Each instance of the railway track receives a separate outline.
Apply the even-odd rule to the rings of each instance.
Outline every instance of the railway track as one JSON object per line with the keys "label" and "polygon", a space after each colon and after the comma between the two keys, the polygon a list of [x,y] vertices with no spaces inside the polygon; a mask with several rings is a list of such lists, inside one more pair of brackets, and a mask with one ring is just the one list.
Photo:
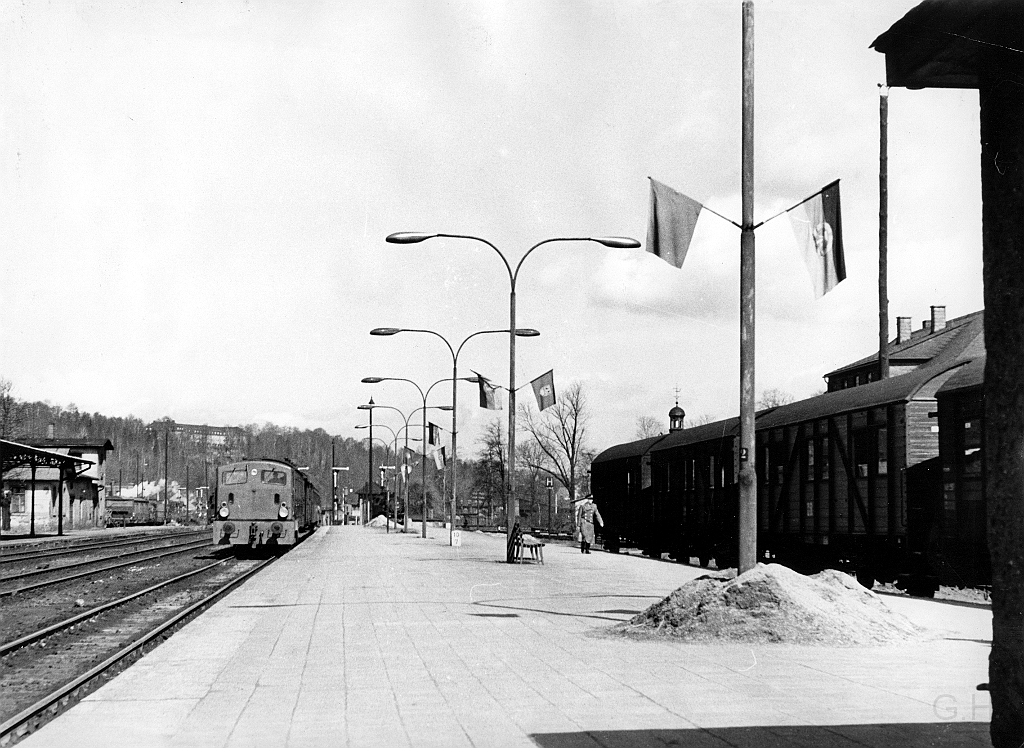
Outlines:
{"label": "railway track", "polygon": [[199,530],[173,533],[141,534],[114,539],[108,538],[78,542],[57,547],[45,545],[29,550],[6,549],[0,550],[0,564],[29,563],[34,561],[66,556],[80,555],[97,550],[128,547],[142,543],[166,541],[187,537],[211,536],[211,531],[207,528]]}
{"label": "railway track", "polygon": [[[181,553],[185,553],[213,546],[211,538],[204,533],[205,537],[198,539],[187,537],[184,542],[173,542],[152,548],[145,548],[130,552],[121,552],[116,554],[87,559],[72,563],[33,569],[0,577],[0,597],[8,596],[115,570]],[[102,566],[72,574],[67,574],[72,570],[104,563],[115,560],[119,562]],[[25,580],[40,576],[49,576],[54,578],[32,584],[24,584]],[[119,561],[128,557],[132,557],[131,561]]]}
{"label": "railway track", "polygon": [[155,646],[174,629],[274,560],[243,560],[224,558],[36,629],[0,646],[0,748],[13,744],[74,703],[141,654],[147,646]]}

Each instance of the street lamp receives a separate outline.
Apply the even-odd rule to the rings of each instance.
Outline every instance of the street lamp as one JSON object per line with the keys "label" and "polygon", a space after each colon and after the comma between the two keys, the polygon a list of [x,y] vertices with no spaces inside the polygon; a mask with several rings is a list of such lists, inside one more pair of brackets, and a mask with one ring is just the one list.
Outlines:
{"label": "street lamp", "polygon": [[[338,472],[344,471],[348,473],[350,469],[349,466],[334,466],[334,459],[333,438],[332,441],[332,489],[333,515],[333,524],[337,526],[337,513],[339,502],[337,493],[338,485]],[[347,524],[347,507],[344,503],[345,495],[343,491],[342,498],[343,514],[344,520]]]}
{"label": "street lamp", "polygon": [[[357,406],[357,409],[370,411],[369,412],[370,446],[368,450],[368,477],[367,484],[369,500],[372,503],[373,453],[372,443],[373,437],[373,410],[376,406],[371,396],[368,404]],[[364,520],[362,503],[360,500],[360,524],[364,524]]]}
{"label": "street lamp", "polygon": [[625,237],[563,237],[546,239],[531,246],[513,269],[505,255],[493,244],[487,240],[476,236],[441,233],[399,232],[386,237],[386,242],[398,244],[411,244],[434,238],[445,238],[468,239],[485,244],[497,253],[505,265],[510,282],[509,367],[509,401],[508,476],[506,486],[507,546],[506,561],[511,564],[514,560],[514,550],[512,541],[518,525],[518,503],[515,496],[515,450],[516,392],[515,375],[516,287],[519,271],[527,257],[540,246],[553,242],[592,241],[607,247],[630,249],[641,247],[636,239]]}
{"label": "street lamp", "polygon": [[[379,404],[373,406],[379,409],[387,409],[396,411],[403,421],[404,425],[398,429],[398,434],[405,430],[405,450],[403,453],[403,465],[402,476],[404,499],[405,515],[405,519],[403,523],[403,533],[408,532],[408,521],[409,511],[408,490],[409,482],[404,468],[406,467],[406,456],[409,441],[419,441],[419,438],[414,437],[410,438],[408,431],[410,418],[416,413],[423,409],[419,408],[412,411],[408,417],[399,409],[394,406]],[[395,510],[396,520],[397,518],[397,497],[396,495]]]}
{"label": "street lamp", "polygon": [[[486,330],[474,332],[464,339],[457,349],[442,335],[436,331],[423,329],[391,328],[376,328],[370,331],[371,336],[390,336],[403,332],[425,333],[433,335],[441,339],[446,345],[452,356],[453,361],[452,374],[452,492],[450,508],[450,529],[449,540],[452,545],[457,512],[457,383],[459,379],[457,371],[457,361],[463,347],[470,339],[478,335],[511,332],[507,330]],[[525,328],[515,330],[515,335],[519,337],[534,337],[540,334],[537,330]],[[474,378],[466,378],[462,381],[479,381]]]}
{"label": "street lamp", "polygon": [[[383,424],[378,424],[378,427],[387,429],[392,434],[393,438],[391,445],[392,451],[395,457],[397,467],[397,443],[398,435],[393,429]],[[396,487],[395,512],[394,516],[397,530],[397,484]],[[385,509],[387,513],[387,490],[384,485],[384,481],[382,477],[382,487],[385,491]],[[378,439],[381,443],[385,444],[385,459],[386,461],[389,447],[386,441]],[[368,428],[366,425],[356,425],[355,429],[363,429]],[[390,524],[386,522],[386,531],[390,533]],[[381,466],[382,476],[385,466]]]}
{"label": "street lamp", "polygon": [[[426,416],[427,404],[427,397],[434,386],[448,380],[447,378],[439,380],[430,385],[425,392],[415,381],[406,378],[384,377],[364,377],[361,381],[368,384],[375,384],[386,381],[403,381],[412,384],[421,395],[423,412],[422,427],[423,455],[421,459],[421,487],[423,500],[422,517],[422,538],[427,538],[426,525],[427,506],[426,485],[426,462],[425,455],[427,439],[427,420]],[[451,405],[443,405],[439,406],[430,406],[442,410],[449,411],[453,409]]]}

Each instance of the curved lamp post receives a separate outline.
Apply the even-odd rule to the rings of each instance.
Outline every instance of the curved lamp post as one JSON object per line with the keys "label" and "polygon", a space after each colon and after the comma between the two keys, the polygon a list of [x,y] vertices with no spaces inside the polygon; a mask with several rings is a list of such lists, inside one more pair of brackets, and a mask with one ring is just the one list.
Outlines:
{"label": "curved lamp post", "polygon": [[[426,463],[425,454],[427,439],[426,429],[427,425],[426,413],[427,407],[426,399],[433,387],[442,382],[448,381],[448,378],[439,380],[430,385],[425,392],[415,381],[406,378],[384,377],[364,377],[361,381],[368,384],[374,384],[386,381],[404,381],[413,385],[421,395],[423,415],[422,434],[424,453],[421,458],[421,487],[423,499],[422,520],[422,538],[427,538],[426,527],[427,503],[425,478],[426,472]],[[429,406],[442,410],[452,410],[452,405],[442,405],[440,406]],[[405,516],[408,517],[408,510]]]}
{"label": "curved lamp post", "polygon": [[[424,329],[392,328],[376,328],[370,331],[371,336],[390,336],[403,332],[424,333],[433,335],[441,339],[448,348],[453,360],[452,375],[452,425],[451,430],[452,452],[452,493],[449,513],[450,517],[450,526],[449,541],[452,545],[452,534],[455,529],[457,510],[457,383],[459,379],[457,371],[457,361],[463,347],[470,339],[478,335],[500,333],[510,333],[509,329],[499,330],[484,330],[475,332],[466,337],[457,348],[453,347],[446,337],[435,331]],[[540,334],[537,330],[527,328],[515,329],[515,337],[534,337]],[[478,381],[473,378],[466,378],[462,381]]]}
{"label": "curved lamp post", "polygon": [[[373,501],[373,409],[376,408],[384,407],[373,402],[372,396],[370,402],[365,405],[357,405],[358,410],[366,410],[370,411],[370,448],[366,450],[369,454],[370,463],[369,468],[370,472],[367,474],[366,483],[366,489],[369,494],[369,501]],[[363,524],[363,504],[359,501],[359,524]]]}
{"label": "curved lamp post", "polygon": [[[385,445],[385,463],[386,463],[389,449],[391,448],[396,458],[397,465],[397,436],[394,430],[383,424],[378,424],[378,428],[383,428],[388,430],[393,436],[393,440],[390,446],[384,439],[377,438],[378,441]],[[385,515],[387,512],[387,491],[385,487]],[[357,425],[353,428],[360,429],[370,428],[366,425]],[[386,532],[390,533],[390,524],[386,522]],[[396,523],[396,532],[397,530],[397,508],[395,517]],[[384,473],[385,465],[381,465],[382,474]],[[372,450],[372,443],[373,437],[371,436],[370,446]],[[384,488],[384,481],[382,477],[382,488]],[[396,507],[397,505],[397,497],[396,499]]]}
{"label": "curved lamp post", "polygon": [[508,477],[506,483],[506,495],[507,543],[506,562],[511,563],[515,560],[512,539],[518,524],[518,504],[515,494],[515,434],[516,412],[515,348],[516,330],[516,287],[519,271],[527,257],[540,246],[554,242],[594,242],[610,248],[637,248],[641,246],[637,240],[626,237],[560,237],[543,240],[530,247],[513,269],[505,255],[490,241],[476,236],[441,233],[399,232],[386,237],[386,242],[398,244],[414,244],[433,238],[445,238],[468,239],[485,244],[498,254],[506,268],[510,282],[509,367],[510,372],[509,383]]}
{"label": "curved lamp post", "polygon": [[[397,532],[397,513],[400,488],[399,487],[399,480],[404,487],[402,491],[405,495],[405,512],[408,516],[408,482],[404,471],[398,465],[397,441],[405,430],[405,450],[408,450],[409,441],[420,442],[420,437],[410,437],[408,433],[409,424],[406,419],[406,423],[395,431],[384,425],[394,436],[392,452],[396,458],[396,489],[393,510]],[[394,410],[405,418],[400,410],[391,406],[378,405],[377,408],[386,408]],[[355,429],[366,429],[367,425],[356,425]],[[418,408],[411,413],[409,418],[421,409]],[[404,468],[405,454],[403,454],[402,461]],[[407,532],[407,528],[403,524],[403,532]]]}

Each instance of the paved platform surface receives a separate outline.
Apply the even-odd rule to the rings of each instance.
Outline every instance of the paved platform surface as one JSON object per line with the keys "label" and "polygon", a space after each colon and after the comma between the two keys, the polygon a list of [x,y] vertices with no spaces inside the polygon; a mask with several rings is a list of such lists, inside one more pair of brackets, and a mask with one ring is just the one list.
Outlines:
{"label": "paved platform surface", "polygon": [[667,641],[628,641],[602,633],[702,572],[683,565],[548,545],[543,566],[503,564],[505,538],[468,533],[460,550],[448,546],[446,529],[430,527],[428,539],[368,527],[327,527],[226,598],[116,678],[20,744],[27,748],[151,746],[540,746],[553,748],[651,746],[879,746],[988,745],[989,697],[975,687],[986,680],[992,615],[984,609],[897,598],[885,601],[918,622],[946,632],[933,641],[901,647],[840,648],[776,645],[690,645]]}

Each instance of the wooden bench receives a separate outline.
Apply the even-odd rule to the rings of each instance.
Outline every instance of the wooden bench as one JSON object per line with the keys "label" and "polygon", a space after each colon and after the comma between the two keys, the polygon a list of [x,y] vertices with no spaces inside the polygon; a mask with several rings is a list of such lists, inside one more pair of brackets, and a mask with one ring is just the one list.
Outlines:
{"label": "wooden bench", "polygon": [[520,541],[518,557],[521,564],[525,555],[524,551],[529,550],[532,560],[539,561],[543,566],[543,548],[545,544],[532,536],[524,533]]}

